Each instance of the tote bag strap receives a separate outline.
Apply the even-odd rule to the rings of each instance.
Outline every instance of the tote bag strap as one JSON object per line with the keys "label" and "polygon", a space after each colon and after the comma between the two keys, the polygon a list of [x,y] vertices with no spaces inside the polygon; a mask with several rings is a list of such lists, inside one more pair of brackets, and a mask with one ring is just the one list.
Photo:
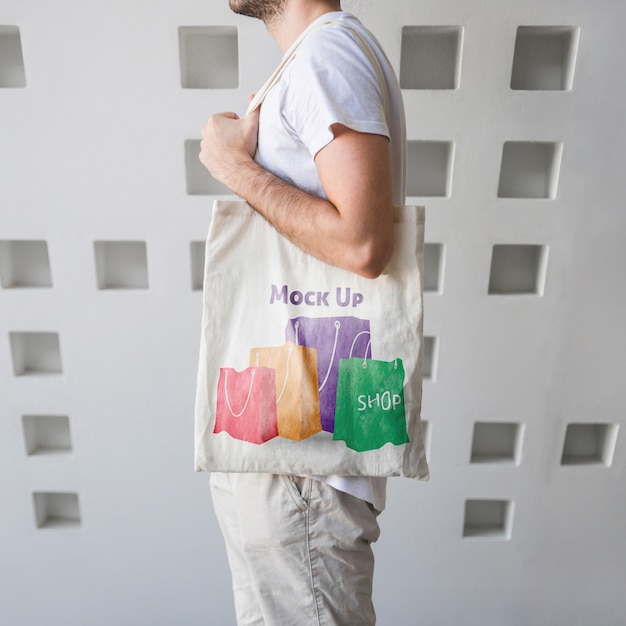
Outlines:
{"label": "tote bag strap", "polygon": [[311,33],[327,25],[330,21],[326,22],[321,22],[310,28],[306,29],[300,35],[287,50],[280,63],[261,88],[255,95],[250,102],[245,115],[252,113],[263,101],[265,97],[270,90],[280,79],[287,66],[295,56],[296,51],[307,36]]}
{"label": "tote bag strap", "polygon": [[327,26],[346,28],[353,34],[357,42],[375,70],[377,77],[378,83],[381,89],[385,113],[387,118],[389,117],[389,99],[383,69],[376,55],[369,44],[359,32],[351,26],[340,20],[332,19],[318,23],[302,32],[286,52],[282,58],[281,62],[258,92],[252,99],[249,104],[246,113],[248,115],[261,105],[267,94],[275,84],[279,81],[288,65],[295,56],[296,52],[299,47],[309,34]]}

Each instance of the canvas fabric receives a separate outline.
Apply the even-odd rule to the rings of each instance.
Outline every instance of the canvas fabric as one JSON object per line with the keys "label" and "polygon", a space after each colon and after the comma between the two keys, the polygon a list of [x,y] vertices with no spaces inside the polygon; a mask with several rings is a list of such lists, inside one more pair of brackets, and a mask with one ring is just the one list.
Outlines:
{"label": "canvas fabric", "polygon": [[[196,421],[196,469],[205,471],[258,472],[311,475],[405,476],[424,479],[428,475],[420,418],[423,346],[422,321],[423,209],[416,207],[397,207],[395,215],[395,252],[384,274],[373,281],[325,263],[299,250],[243,201],[217,201],[206,247],[205,300],[197,392]],[[365,422],[391,417],[391,408],[397,413],[398,402],[386,403],[386,397],[402,396],[404,440],[378,441],[376,446],[351,446],[321,428],[313,435],[310,425],[314,419],[321,423],[319,404],[319,372],[311,346],[297,346],[287,338],[290,322],[304,312],[312,319],[350,317],[368,321],[371,336],[368,351],[371,372],[386,369],[394,373],[403,370],[402,380],[379,376],[365,385],[345,385],[340,397],[338,384],[335,421],[351,423],[352,432],[360,419]],[[293,417],[307,421],[307,436],[285,437],[280,435],[260,443],[253,437],[233,437],[229,430],[216,428],[216,413],[220,391],[220,370],[242,372],[256,362],[255,352],[267,354],[258,363],[268,365],[267,355],[284,345],[309,352],[309,367],[292,368],[292,377],[300,398],[313,394],[316,416],[303,418],[301,404]],[[252,393],[248,376],[231,375],[228,392],[239,398],[238,407]],[[282,364],[274,362],[274,384],[271,394],[277,401],[286,379],[286,353],[282,353]],[[237,393],[232,385],[240,380],[241,388]]]}

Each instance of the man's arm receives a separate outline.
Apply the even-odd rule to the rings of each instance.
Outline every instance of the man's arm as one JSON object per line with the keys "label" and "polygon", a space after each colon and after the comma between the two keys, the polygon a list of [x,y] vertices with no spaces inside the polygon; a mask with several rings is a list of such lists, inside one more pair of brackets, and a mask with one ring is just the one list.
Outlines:
{"label": "man's arm", "polygon": [[200,159],[213,176],[246,201],[297,246],[321,260],[372,279],[381,274],[391,257],[393,250],[393,213],[390,152],[388,138],[378,135],[357,132],[340,125],[333,126],[334,139],[316,154],[315,163],[328,200],[322,199],[297,189],[265,170],[254,161],[257,140],[259,111],[241,119],[231,113],[212,116],[203,130]]}

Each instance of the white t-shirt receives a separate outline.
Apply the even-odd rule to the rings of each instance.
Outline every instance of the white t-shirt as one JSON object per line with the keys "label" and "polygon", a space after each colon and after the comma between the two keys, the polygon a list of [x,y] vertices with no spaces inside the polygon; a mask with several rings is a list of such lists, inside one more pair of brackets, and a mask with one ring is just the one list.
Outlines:
{"label": "white t-shirt", "polygon": [[[331,126],[337,123],[360,132],[383,135],[390,139],[393,174],[393,204],[405,204],[406,133],[402,95],[395,73],[376,39],[367,31],[356,17],[346,12],[333,12],[324,15],[310,25],[309,30],[319,22],[331,19],[344,22],[361,34],[376,54],[385,75],[390,113],[386,116],[383,95],[376,71],[362,50],[354,34],[348,28],[334,27],[320,28],[308,35],[297,50],[278,83],[267,94],[261,108],[256,160],[265,169],[298,188],[320,197],[326,198],[314,161],[315,154],[334,139]],[[371,503],[378,511],[385,507],[386,479],[369,477],[321,476],[315,478]]]}

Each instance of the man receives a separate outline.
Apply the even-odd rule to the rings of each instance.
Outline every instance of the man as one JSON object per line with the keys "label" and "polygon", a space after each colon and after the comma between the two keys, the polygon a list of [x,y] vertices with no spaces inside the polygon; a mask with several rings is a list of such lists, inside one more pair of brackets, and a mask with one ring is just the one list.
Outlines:
{"label": "man", "polygon": [[[202,133],[200,160],[213,176],[245,200],[283,235],[302,249],[324,261],[372,279],[382,274],[393,252],[393,205],[404,204],[406,143],[401,93],[391,66],[373,36],[351,14],[341,11],[339,0],[229,0],[233,12],[263,20],[284,54],[306,29],[311,29],[277,84],[270,91],[259,109],[242,119],[234,113],[212,115]],[[212,474],[211,484],[215,510],[225,539],[233,580],[238,624],[302,626],[311,624],[364,625],[376,623],[371,597],[374,562],[371,545],[380,535],[376,517],[385,506],[385,479],[362,477],[308,477],[259,474]],[[375,68],[350,28],[361,34],[374,52],[385,78],[381,85]],[[338,20],[348,27],[311,28],[327,20]]]}

